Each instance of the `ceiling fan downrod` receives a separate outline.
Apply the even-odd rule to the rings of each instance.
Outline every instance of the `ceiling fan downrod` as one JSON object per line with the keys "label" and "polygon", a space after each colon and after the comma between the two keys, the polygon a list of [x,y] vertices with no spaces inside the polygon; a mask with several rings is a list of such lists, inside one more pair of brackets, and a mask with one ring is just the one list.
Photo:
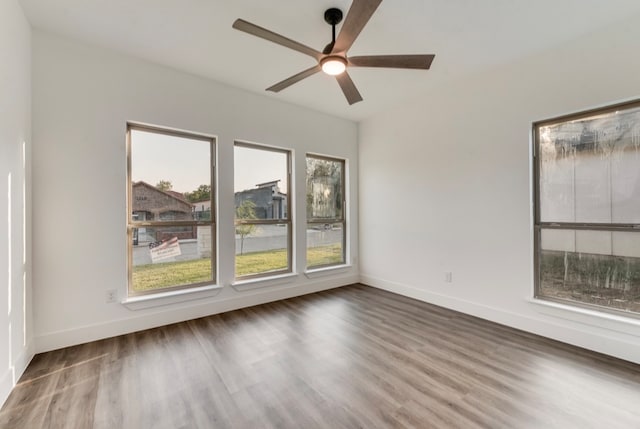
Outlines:
{"label": "ceiling fan downrod", "polygon": [[330,8],[325,11],[324,15],[324,19],[328,24],[332,26],[332,41],[323,49],[323,54],[327,55],[331,53],[335,44],[336,38],[336,25],[340,23],[343,18],[343,14],[341,10],[337,8]]}

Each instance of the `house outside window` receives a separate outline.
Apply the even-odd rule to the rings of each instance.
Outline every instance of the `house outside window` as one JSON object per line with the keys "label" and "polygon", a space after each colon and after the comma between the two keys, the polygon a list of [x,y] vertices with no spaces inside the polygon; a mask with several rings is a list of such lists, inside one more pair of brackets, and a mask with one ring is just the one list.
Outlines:
{"label": "house outside window", "polygon": [[216,278],[215,261],[215,216],[195,217],[194,212],[193,192],[198,188],[208,191],[207,199],[213,202],[214,152],[215,138],[189,133],[133,124],[129,124],[127,135],[128,175],[127,193],[128,221],[128,296],[134,296],[214,284]]}
{"label": "house outside window", "polygon": [[640,101],[636,101],[540,122],[534,124],[535,242],[535,294],[537,298],[594,309],[636,316],[640,316]]}

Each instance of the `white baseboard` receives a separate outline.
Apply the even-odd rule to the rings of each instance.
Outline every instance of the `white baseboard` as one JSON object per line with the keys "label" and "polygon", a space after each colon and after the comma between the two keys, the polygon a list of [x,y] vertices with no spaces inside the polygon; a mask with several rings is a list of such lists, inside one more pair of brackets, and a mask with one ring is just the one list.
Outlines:
{"label": "white baseboard", "polygon": [[352,274],[333,278],[324,278],[317,281],[283,287],[275,289],[267,288],[260,292],[254,290],[251,294],[204,302],[200,304],[191,301],[186,305],[176,308],[169,308],[151,313],[147,313],[113,321],[74,328],[70,329],[39,334],[35,338],[37,353],[44,352],[93,341],[198,318],[229,311],[316,292],[343,286],[359,282],[359,275]]}
{"label": "white baseboard", "polygon": [[385,290],[415,299],[470,315],[576,346],[640,364],[640,331],[635,336],[621,331],[614,336],[610,330],[594,327],[595,323],[590,325],[573,322],[565,319],[552,317],[542,314],[527,315],[515,313],[502,309],[468,301],[405,284],[389,281],[365,274],[360,274],[360,280],[363,284]]}
{"label": "white baseboard", "polygon": [[34,351],[33,342],[30,342],[18,356],[12,364],[0,378],[0,408],[3,406],[19,378],[21,377],[34,355]]}
{"label": "white baseboard", "polygon": [[0,379],[0,408],[2,407],[10,394],[14,386],[14,372],[12,368],[8,368],[5,372]]}

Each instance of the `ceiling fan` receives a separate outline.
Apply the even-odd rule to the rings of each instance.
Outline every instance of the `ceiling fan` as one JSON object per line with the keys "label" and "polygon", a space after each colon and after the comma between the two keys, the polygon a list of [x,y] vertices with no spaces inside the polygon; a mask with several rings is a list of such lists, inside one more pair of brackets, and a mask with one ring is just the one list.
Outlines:
{"label": "ceiling fan", "polygon": [[435,55],[377,55],[348,57],[347,52],[350,48],[379,5],[383,0],[354,0],[347,14],[338,37],[336,38],[336,25],[342,21],[343,15],[341,9],[331,8],[325,11],[324,18],[327,23],[332,26],[332,40],[321,52],[266,29],[241,19],[237,19],[233,24],[233,28],[264,39],[315,58],[318,64],[269,87],[267,91],[278,92],[322,70],[327,74],[334,75],[350,105],[362,101],[362,97],[346,70],[347,67],[372,67],[414,69],[429,69]]}

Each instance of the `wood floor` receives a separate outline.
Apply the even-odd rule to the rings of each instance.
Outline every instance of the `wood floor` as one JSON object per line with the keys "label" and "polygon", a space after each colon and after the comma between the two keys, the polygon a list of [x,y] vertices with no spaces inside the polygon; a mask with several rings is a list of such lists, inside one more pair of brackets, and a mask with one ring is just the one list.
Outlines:
{"label": "wood floor", "polygon": [[591,428],[640,428],[640,366],[600,355],[365,286],[352,286],[213,316],[37,355],[0,412],[0,428],[305,428]]}

